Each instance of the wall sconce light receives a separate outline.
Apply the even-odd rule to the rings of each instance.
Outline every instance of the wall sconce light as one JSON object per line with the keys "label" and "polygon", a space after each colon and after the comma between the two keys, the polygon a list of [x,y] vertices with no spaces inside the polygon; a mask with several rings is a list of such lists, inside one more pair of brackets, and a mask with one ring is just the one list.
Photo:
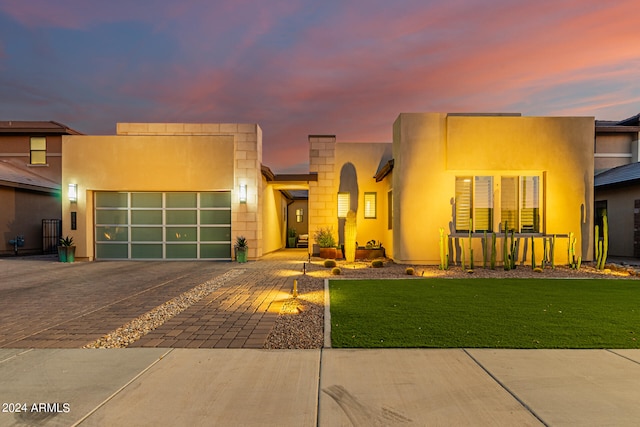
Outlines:
{"label": "wall sconce light", "polygon": [[69,184],[68,187],[68,193],[69,201],[72,202],[77,202],[78,193],[77,192],[77,184]]}
{"label": "wall sconce light", "polygon": [[247,203],[247,185],[245,184],[241,184],[240,186],[239,199],[240,203]]}

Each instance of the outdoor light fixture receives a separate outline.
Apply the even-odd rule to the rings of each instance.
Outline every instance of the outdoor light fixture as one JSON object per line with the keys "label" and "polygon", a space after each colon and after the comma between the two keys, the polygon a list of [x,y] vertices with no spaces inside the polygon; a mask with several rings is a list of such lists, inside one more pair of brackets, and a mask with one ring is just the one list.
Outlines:
{"label": "outdoor light fixture", "polygon": [[239,199],[240,203],[246,203],[247,201],[247,185],[245,184],[241,184],[240,186]]}
{"label": "outdoor light fixture", "polygon": [[77,184],[69,184],[68,187],[68,193],[69,201],[72,202],[77,202],[78,193],[77,192]]}

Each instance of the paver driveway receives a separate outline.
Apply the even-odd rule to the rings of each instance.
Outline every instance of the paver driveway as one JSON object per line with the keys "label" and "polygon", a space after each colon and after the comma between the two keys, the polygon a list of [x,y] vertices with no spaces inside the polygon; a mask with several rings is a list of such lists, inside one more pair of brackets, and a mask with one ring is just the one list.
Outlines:
{"label": "paver driveway", "polygon": [[[244,264],[225,262],[79,262],[71,264],[59,263],[52,257],[0,258],[0,348],[79,348],[118,328],[127,322],[192,288],[232,269],[241,268],[244,272],[198,303],[170,320],[161,330],[136,346],[167,347],[248,347],[261,348],[277,316],[279,300],[286,298],[290,286],[288,278],[276,273],[284,267],[300,269],[307,252],[287,251],[265,257],[261,261]],[[195,323],[210,334],[184,334],[188,326],[193,333]],[[232,321],[220,322],[221,317]]]}

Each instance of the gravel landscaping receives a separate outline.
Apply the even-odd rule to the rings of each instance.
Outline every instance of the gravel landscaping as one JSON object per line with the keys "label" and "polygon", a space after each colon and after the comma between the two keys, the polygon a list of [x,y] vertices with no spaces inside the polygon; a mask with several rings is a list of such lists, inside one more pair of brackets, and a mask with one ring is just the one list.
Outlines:
{"label": "gravel landscaping", "polygon": [[[571,269],[566,266],[558,266],[554,269],[547,268],[540,272],[534,272],[529,266],[519,266],[513,270],[506,271],[501,268],[491,269],[476,268],[473,272],[464,271],[457,266],[445,271],[439,270],[437,266],[420,266],[400,265],[388,260],[384,260],[384,266],[380,268],[371,268],[371,262],[347,263],[343,261],[336,262],[342,274],[332,276],[332,268],[324,268],[322,260],[317,259],[307,266],[307,274],[298,276],[298,298],[289,298],[284,304],[274,328],[268,338],[265,348],[274,349],[307,349],[322,348],[324,339],[324,279],[355,278],[405,278],[409,277],[480,278],[532,278],[601,278],[605,277],[636,280],[640,279],[638,272],[634,267],[627,266],[609,265],[603,272],[585,264],[578,270]],[[414,269],[414,276],[408,276],[405,270],[410,267]]]}

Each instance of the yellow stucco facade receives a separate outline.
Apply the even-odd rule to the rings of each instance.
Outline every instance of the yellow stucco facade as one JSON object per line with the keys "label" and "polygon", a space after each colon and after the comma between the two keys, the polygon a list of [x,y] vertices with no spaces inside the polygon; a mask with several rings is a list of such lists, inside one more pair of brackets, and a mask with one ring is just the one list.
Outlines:
{"label": "yellow stucco facade", "polygon": [[[431,113],[407,113],[399,115],[393,126],[393,144],[335,142],[335,137],[310,137],[310,164],[317,164],[318,182],[309,192],[310,218],[310,234],[320,227],[332,227],[341,240],[341,220],[338,213],[340,193],[350,193],[350,208],[357,211],[357,241],[362,246],[369,240],[383,241],[387,255],[401,264],[437,264],[440,260],[440,227],[450,238],[451,260],[460,260],[460,238],[468,238],[468,226],[458,218],[464,214],[473,219],[484,217],[484,226],[472,226],[475,262],[483,260],[480,239],[486,230],[501,239],[505,225],[514,230],[516,239],[520,239],[519,262],[529,262],[530,254],[525,251],[532,235],[536,239],[557,234],[556,261],[565,262],[569,232],[576,237],[576,254],[586,260],[592,259],[593,195],[593,149],[594,119],[590,117],[523,117],[519,115],[474,115]],[[376,219],[364,219],[364,196],[367,192],[376,194]],[[386,174],[377,175],[390,157],[394,165]],[[468,200],[462,201],[463,195],[457,185],[468,188]],[[542,241],[538,240],[537,257],[542,258]],[[513,220],[508,226],[507,216]]]}
{"label": "yellow stucco facade", "polygon": [[[63,235],[72,235],[77,246],[76,258],[93,260],[96,256],[95,194],[102,192],[224,192],[230,194],[231,245],[238,235],[246,236],[249,244],[249,259],[261,257],[264,250],[276,245],[272,236],[263,237],[263,219],[273,216],[269,211],[280,208],[270,205],[263,208],[264,184],[261,173],[262,131],[256,124],[175,124],[153,123],[119,123],[117,136],[92,136],[80,135],[64,136],[62,145],[63,159],[62,186],[63,190]],[[79,198],[74,202],[69,201],[66,190],[70,184],[77,184]],[[239,188],[246,185],[246,200],[240,201]],[[71,221],[72,211],[76,217],[74,230]]]}

